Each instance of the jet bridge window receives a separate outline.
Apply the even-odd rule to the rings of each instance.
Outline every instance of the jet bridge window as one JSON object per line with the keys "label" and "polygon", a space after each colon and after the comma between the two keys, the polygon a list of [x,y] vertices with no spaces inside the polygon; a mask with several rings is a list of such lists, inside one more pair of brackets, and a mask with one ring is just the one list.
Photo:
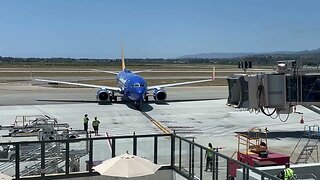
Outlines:
{"label": "jet bridge window", "polygon": [[294,76],[296,77],[291,77],[287,76],[286,79],[287,88],[286,90],[287,98],[287,102],[295,102],[299,101],[306,102],[320,102],[320,76],[318,75],[305,75],[301,77]]}
{"label": "jet bridge window", "polygon": [[136,83],[132,85],[134,86],[132,87],[144,87],[144,84]]}

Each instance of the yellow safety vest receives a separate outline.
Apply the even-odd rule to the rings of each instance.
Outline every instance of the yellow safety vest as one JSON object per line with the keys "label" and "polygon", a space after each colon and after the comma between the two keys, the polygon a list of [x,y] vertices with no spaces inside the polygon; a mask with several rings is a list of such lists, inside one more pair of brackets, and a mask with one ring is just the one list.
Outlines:
{"label": "yellow safety vest", "polygon": [[89,119],[88,117],[84,117],[83,121],[85,122],[83,123],[88,123]]}
{"label": "yellow safety vest", "polygon": [[[213,152],[211,151],[207,151],[207,157],[213,157]],[[207,147],[211,150],[213,150],[213,148]]]}
{"label": "yellow safety vest", "polygon": [[94,120],[92,123],[92,126],[96,127],[101,123],[97,120]]}
{"label": "yellow safety vest", "polygon": [[294,175],[294,171],[290,168],[286,168],[284,171],[284,180],[289,180],[293,179]]}

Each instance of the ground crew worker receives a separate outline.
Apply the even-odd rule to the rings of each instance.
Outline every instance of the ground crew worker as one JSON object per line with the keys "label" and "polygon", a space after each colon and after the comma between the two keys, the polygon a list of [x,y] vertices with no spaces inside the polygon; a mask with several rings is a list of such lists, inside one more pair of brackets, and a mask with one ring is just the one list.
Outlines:
{"label": "ground crew worker", "polygon": [[208,144],[208,149],[210,149],[211,151],[209,151],[207,150],[205,155],[206,159],[206,166],[205,171],[208,171],[209,167],[211,172],[212,170],[212,163],[213,153],[212,151],[213,151],[213,147],[211,143]]}
{"label": "ground crew worker", "polygon": [[277,176],[280,178],[286,180],[291,180],[295,178],[294,171],[290,168],[290,164],[288,163],[285,164],[285,169],[282,171],[281,171],[280,175]]}
{"label": "ground crew worker", "polygon": [[84,125],[84,131],[86,131],[86,133],[88,129],[88,125],[89,119],[87,114],[85,114],[84,117],[83,121]]}
{"label": "ground crew worker", "polygon": [[92,123],[93,128],[96,136],[98,136],[98,129],[100,122],[101,121],[98,121],[97,117],[94,117],[94,121]]}
{"label": "ground crew worker", "polygon": [[284,180],[289,180],[294,179],[294,171],[290,168],[290,164],[288,163],[285,164],[284,176]]}

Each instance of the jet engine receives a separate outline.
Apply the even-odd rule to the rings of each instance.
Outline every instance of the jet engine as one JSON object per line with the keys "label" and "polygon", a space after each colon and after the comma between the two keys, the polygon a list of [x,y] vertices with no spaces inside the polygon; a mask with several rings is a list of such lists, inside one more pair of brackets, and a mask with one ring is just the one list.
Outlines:
{"label": "jet engine", "polygon": [[110,96],[111,92],[105,89],[100,89],[97,91],[96,98],[97,100],[104,101],[108,101],[110,100]]}
{"label": "jet engine", "polygon": [[167,94],[165,90],[163,89],[155,89],[153,94],[155,102],[156,101],[162,101],[166,100],[167,96]]}

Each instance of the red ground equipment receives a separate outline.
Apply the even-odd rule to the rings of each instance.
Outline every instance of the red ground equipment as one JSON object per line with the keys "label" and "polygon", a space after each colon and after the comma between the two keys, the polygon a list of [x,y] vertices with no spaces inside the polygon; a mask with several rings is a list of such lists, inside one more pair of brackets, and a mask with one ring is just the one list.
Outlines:
{"label": "red ground equipment", "polygon": [[[237,155],[237,160],[247,164],[254,167],[272,166],[283,165],[290,162],[290,156],[268,150],[269,149],[267,145],[267,136],[268,132],[267,127],[264,132],[260,129],[254,128],[246,132],[237,133],[236,137],[238,138],[238,149],[236,153]],[[235,163],[229,163],[230,168],[229,175],[232,177],[236,177],[236,171],[239,167]]]}

